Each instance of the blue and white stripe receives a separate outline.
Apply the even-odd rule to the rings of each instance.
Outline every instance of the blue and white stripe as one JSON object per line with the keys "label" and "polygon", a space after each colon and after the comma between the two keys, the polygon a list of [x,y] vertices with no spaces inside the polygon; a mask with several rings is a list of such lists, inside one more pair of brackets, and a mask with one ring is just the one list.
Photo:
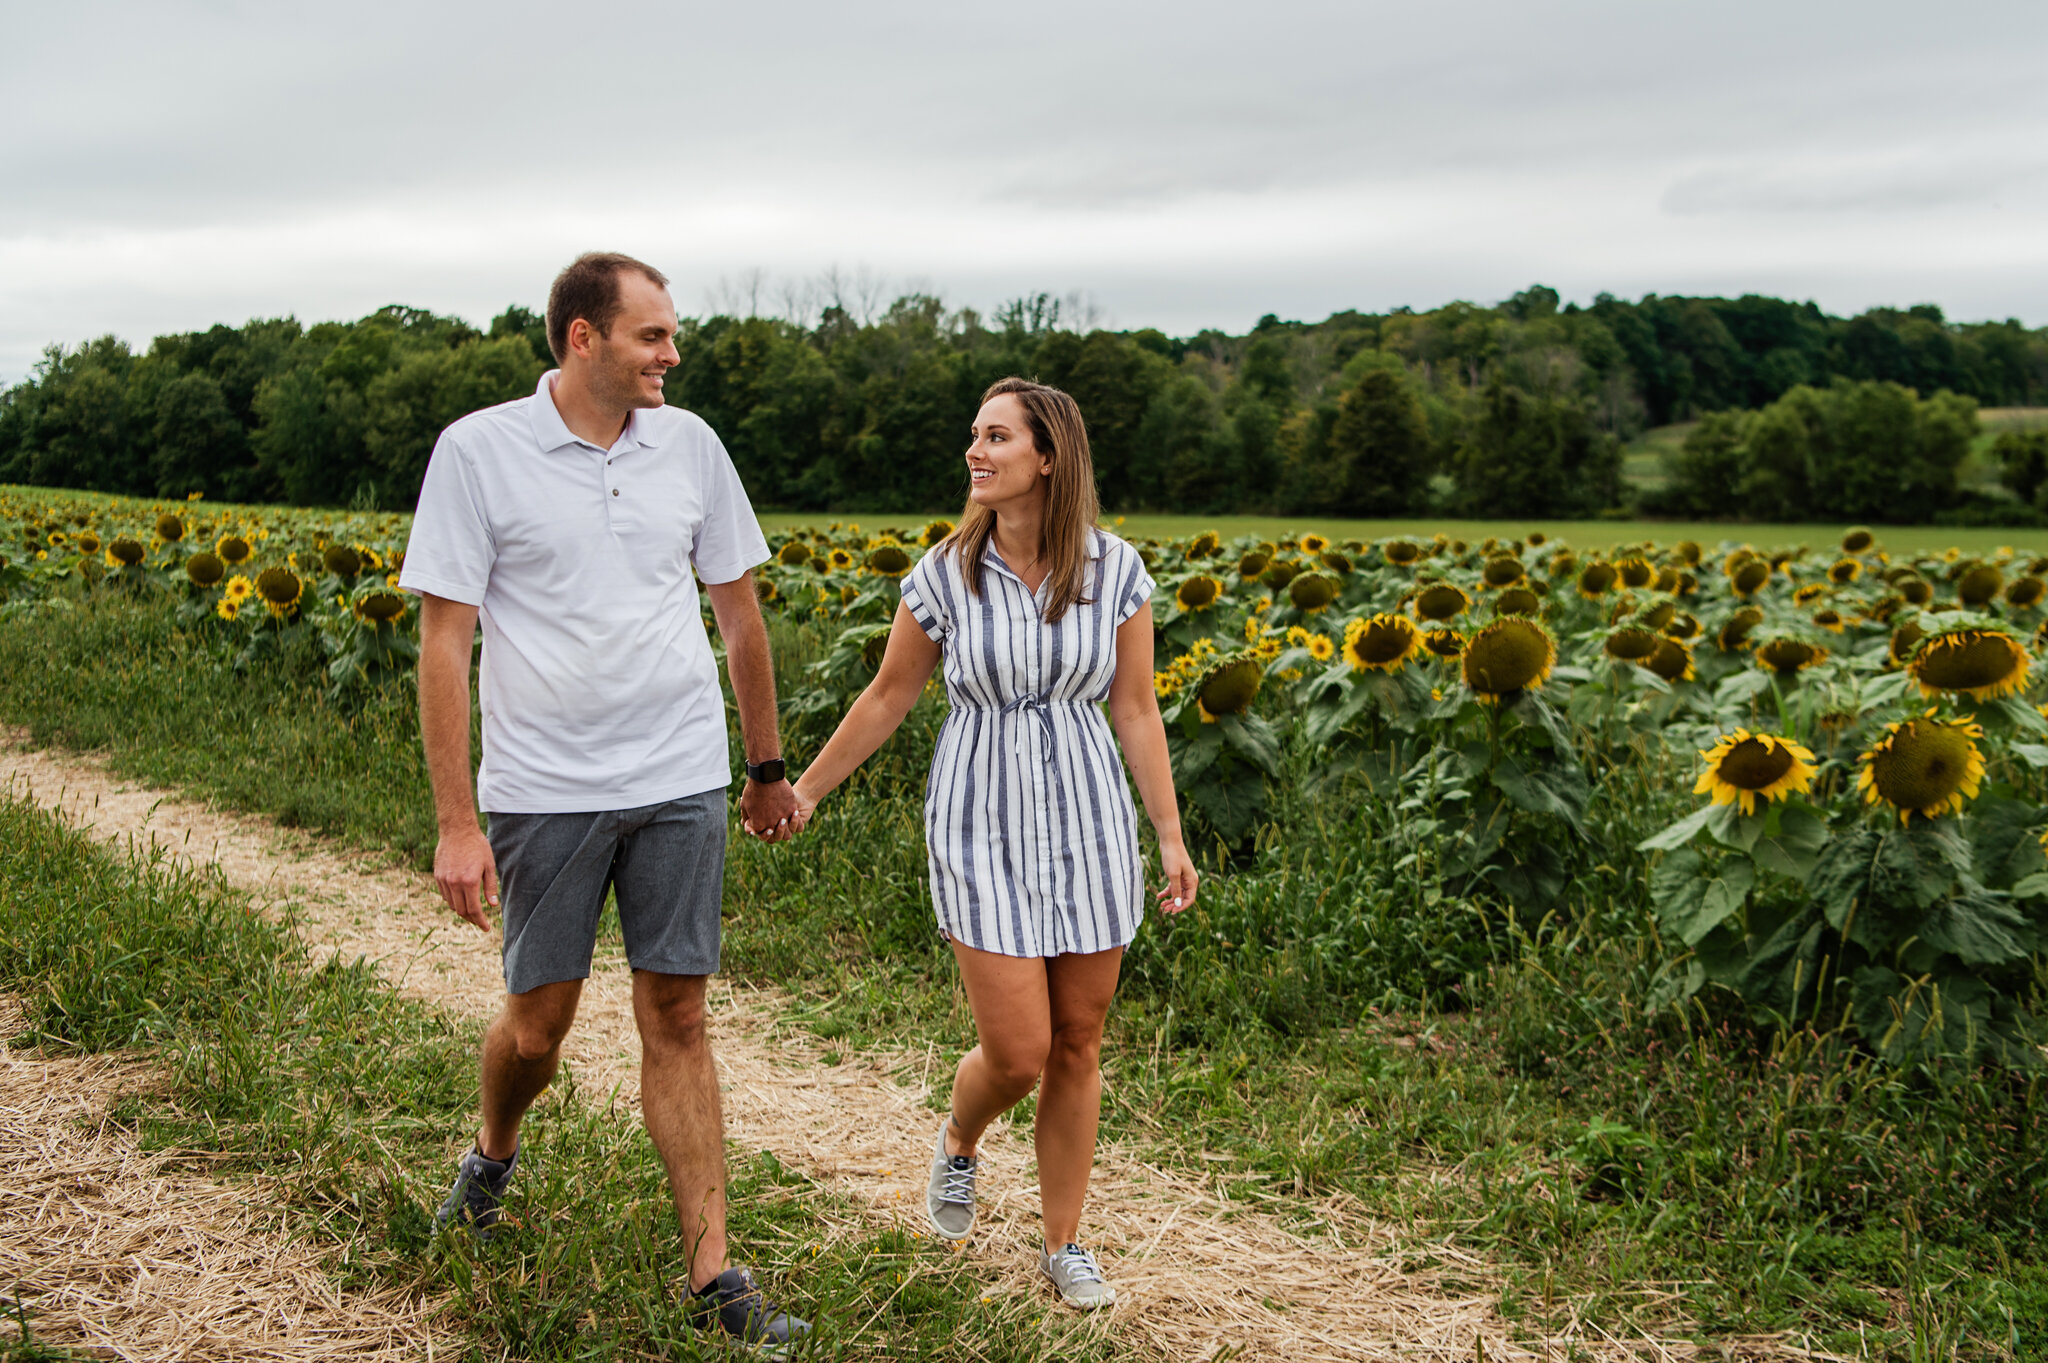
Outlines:
{"label": "blue and white stripe", "polygon": [[939,925],[950,937],[977,949],[1021,958],[1097,952],[1129,944],[1142,916],[1144,874],[1133,806],[1121,759],[1102,709],[1116,671],[1115,630],[1149,600],[1155,586],[1133,546],[1099,529],[1093,536],[1084,594],[1055,625],[1042,619],[1046,588],[1033,594],[989,546],[979,596],[967,591],[956,555],[947,547],[928,553],[901,582],[902,600],[923,629],[943,647],[943,677],[951,708],[937,745],[927,789],[926,830],[932,891]]}

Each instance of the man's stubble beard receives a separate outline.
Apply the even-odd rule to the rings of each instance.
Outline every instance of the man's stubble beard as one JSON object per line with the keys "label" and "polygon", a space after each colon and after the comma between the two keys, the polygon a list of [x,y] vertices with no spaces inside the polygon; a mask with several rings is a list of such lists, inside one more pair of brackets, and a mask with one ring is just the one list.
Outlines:
{"label": "man's stubble beard", "polygon": [[618,359],[610,345],[600,340],[591,373],[591,389],[593,397],[603,406],[621,410],[648,408],[663,405],[665,398],[660,394],[649,396],[642,390],[640,366]]}

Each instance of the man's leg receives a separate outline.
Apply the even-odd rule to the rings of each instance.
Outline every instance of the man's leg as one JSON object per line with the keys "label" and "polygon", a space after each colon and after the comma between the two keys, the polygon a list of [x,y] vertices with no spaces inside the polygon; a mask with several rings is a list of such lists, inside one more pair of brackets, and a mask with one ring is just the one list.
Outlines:
{"label": "man's leg", "polygon": [[482,1128],[477,1143],[482,1154],[494,1161],[508,1161],[517,1149],[520,1120],[559,1069],[561,1045],[573,1021],[584,983],[579,979],[543,985],[522,994],[508,994],[504,1008],[485,1033],[481,1062]]}
{"label": "man's leg", "polygon": [[633,972],[635,1020],[644,1046],[641,1077],[643,1120],[666,1168],[680,1222],[690,1250],[690,1286],[693,1292],[703,1288],[727,1268],[725,1177],[722,1112],[718,1079],[706,1030],[706,976],[672,975],[637,969]]}

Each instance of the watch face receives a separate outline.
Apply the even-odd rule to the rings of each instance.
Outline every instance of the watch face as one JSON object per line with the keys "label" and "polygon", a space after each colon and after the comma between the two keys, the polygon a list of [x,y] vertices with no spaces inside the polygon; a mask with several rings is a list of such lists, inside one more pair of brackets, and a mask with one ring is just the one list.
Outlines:
{"label": "watch face", "polygon": [[751,778],[762,783],[774,783],[784,779],[786,768],[784,760],[774,759],[763,763],[748,765],[748,773]]}

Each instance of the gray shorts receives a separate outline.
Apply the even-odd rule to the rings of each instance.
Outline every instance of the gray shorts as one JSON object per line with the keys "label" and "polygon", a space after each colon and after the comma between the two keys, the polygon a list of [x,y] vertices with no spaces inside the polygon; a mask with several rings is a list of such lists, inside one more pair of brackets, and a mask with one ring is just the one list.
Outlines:
{"label": "gray shorts", "polygon": [[720,906],[727,832],[726,791],[719,789],[650,806],[608,812],[488,815],[488,836],[499,873],[504,922],[503,966],[509,992],[519,994],[550,983],[589,977],[598,926],[608,889],[614,891],[628,960],[634,969],[677,975],[710,975],[718,969],[720,954]]}

